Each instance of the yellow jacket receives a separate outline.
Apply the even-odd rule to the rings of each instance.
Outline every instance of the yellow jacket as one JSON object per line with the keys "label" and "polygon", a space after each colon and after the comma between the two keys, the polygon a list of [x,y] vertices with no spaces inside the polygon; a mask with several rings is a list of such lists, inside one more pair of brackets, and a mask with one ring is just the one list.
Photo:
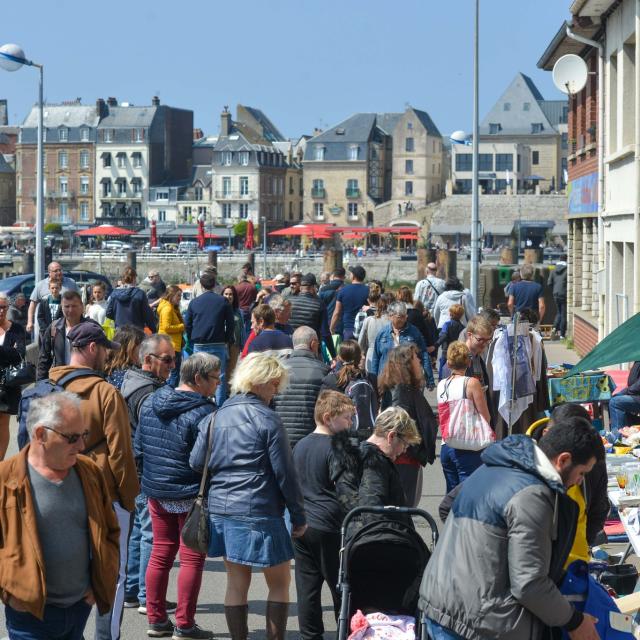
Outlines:
{"label": "yellow jacket", "polygon": [[175,308],[168,300],[162,299],[157,306],[157,312],[159,321],[158,326],[158,333],[165,334],[171,338],[175,351],[180,352],[182,348],[182,337],[185,327],[180,311]]}

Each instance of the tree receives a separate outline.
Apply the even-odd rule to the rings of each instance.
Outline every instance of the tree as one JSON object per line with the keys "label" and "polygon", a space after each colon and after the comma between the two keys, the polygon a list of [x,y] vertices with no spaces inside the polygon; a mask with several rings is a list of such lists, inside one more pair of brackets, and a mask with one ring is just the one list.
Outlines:
{"label": "tree", "polygon": [[233,232],[234,236],[239,237],[244,237],[246,234],[247,224],[247,220],[242,220],[238,222],[233,226]]}
{"label": "tree", "polygon": [[51,235],[62,235],[62,225],[58,223],[47,223],[44,227],[44,233]]}

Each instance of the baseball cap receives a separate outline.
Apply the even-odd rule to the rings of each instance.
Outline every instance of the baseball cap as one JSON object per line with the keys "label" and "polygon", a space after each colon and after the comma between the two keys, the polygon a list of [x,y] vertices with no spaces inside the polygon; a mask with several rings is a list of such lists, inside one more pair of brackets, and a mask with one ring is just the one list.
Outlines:
{"label": "baseball cap", "polygon": [[354,265],[356,266],[349,267],[349,271],[359,280],[362,281],[364,280],[366,276],[366,272],[364,268],[363,267],[359,265]]}
{"label": "baseball cap", "polygon": [[81,348],[93,342],[100,344],[109,349],[116,350],[120,348],[120,343],[115,342],[108,339],[100,325],[93,321],[83,321],[68,331],[67,335],[72,347]]}
{"label": "baseball cap", "polygon": [[312,273],[308,273],[304,275],[303,275],[301,279],[301,285],[304,286],[315,286],[317,285],[317,281],[315,275]]}
{"label": "baseball cap", "polygon": [[274,280],[280,282],[284,282],[286,279],[284,275],[282,274],[277,274],[274,278]]}

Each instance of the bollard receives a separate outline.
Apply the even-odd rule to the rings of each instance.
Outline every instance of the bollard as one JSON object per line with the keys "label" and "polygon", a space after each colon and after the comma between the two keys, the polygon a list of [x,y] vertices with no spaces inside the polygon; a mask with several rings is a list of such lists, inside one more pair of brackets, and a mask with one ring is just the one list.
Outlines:
{"label": "bollard", "polygon": [[437,276],[443,279],[445,279],[450,276],[457,276],[457,250],[438,249],[437,252],[437,257],[436,262],[438,269]]}
{"label": "bollard", "polygon": [[322,270],[328,272],[330,275],[334,270],[343,266],[343,253],[341,249],[330,248],[324,251],[323,258],[323,265]]}
{"label": "bollard", "polygon": [[35,257],[33,253],[28,252],[23,255],[22,263],[23,261],[23,275],[29,274],[33,274],[35,269]]}
{"label": "bollard", "polygon": [[524,263],[529,264],[533,264],[542,263],[542,258],[543,250],[538,248],[525,248],[524,253]]}
{"label": "bollard", "polygon": [[426,272],[426,268],[428,263],[430,262],[428,254],[429,250],[422,248],[417,248],[417,282],[425,278]]}
{"label": "bollard", "polygon": [[252,252],[248,254],[247,261],[251,266],[252,273],[256,274],[255,273],[255,254],[256,253]]}
{"label": "bollard", "polygon": [[217,270],[218,260],[218,252],[216,251],[209,251],[208,254],[208,265],[211,266],[215,267]]}
{"label": "bollard", "polygon": [[503,247],[501,251],[500,258],[500,264],[507,265],[517,264],[517,260],[515,258],[515,249],[511,247]]}
{"label": "bollard", "polygon": [[137,255],[135,251],[127,251],[126,257],[127,259],[127,265],[134,269],[136,269],[137,259],[136,260],[136,255]]}

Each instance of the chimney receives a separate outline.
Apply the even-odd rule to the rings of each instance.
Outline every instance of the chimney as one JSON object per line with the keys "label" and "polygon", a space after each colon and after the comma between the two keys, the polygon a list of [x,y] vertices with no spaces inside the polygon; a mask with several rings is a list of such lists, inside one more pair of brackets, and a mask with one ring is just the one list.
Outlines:
{"label": "chimney", "polygon": [[0,99],[0,126],[4,126],[8,125],[8,103],[6,99]]}
{"label": "chimney", "polygon": [[204,137],[204,133],[202,129],[198,128],[194,128],[193,131],[193,141],[196,141],[201,139]]}
{"label": "chimney", "polygon": [[312,136],[314,137],[323,133],[323,130],[317,127],[314,127]]}
{"label": "chimney", "polygon": [[107,114],[107,107],[104,99],[100,98],[96,100],[96,114],[99,120],[103,119]]}
{"label": "chimney", "polygon": [[114,97],[108,97],[107,99],[107,103],[110,107],[114,107],[118,106],[118,102],[116,98]]}
{"label": "chimney", "polygon": [[156,106],[156,107],[160,105],[160,100],[158,96],[153,96],[151,102],[152,106]]}
{"label": "chimney", "polygon": [[221,115],[221,125],[220,136],[228,136],[231,130],[231,114],[229,110],[228,106],[224,106],[224,109]]}

